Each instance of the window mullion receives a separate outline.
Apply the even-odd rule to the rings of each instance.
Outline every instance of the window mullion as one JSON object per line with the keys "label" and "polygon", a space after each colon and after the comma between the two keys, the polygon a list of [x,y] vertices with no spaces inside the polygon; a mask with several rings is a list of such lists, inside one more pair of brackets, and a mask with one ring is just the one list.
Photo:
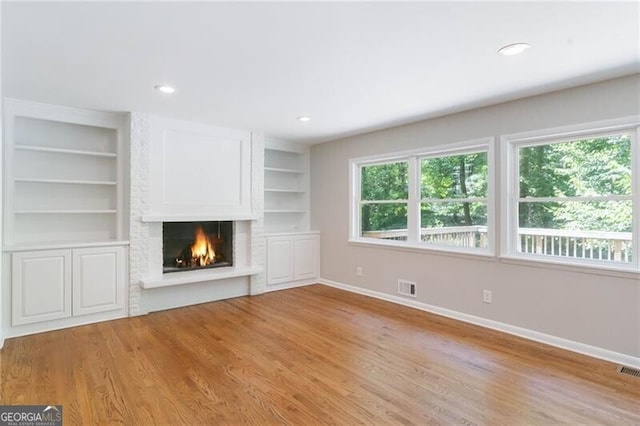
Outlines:
{"label": "window mullion", "polygon": [[638,140],[640,137],[640,127],[636,127],[635,132],[631,132],[631,171],[632,179],[631,183],[632,199],[632,249],[632,263],[636,269],[640,268],[640,256],[638,248],[640,247],[640,149],[638,149]]}
{"label": "window mullion", "polygon": [[420,239],[419,233],[420,227],[420,217],[419,213],[420,209],[420,174],[419,161],[417,157],[410,157],[408,163],[408,198],[407,212],[408,244],[417,244]]}

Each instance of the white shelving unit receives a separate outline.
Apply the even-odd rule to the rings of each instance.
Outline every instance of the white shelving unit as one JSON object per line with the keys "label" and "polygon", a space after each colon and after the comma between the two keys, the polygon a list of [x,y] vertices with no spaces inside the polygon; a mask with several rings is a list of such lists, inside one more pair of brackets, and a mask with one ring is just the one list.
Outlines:
{"label": "white shelving unit", "polygon": [[264,186],[265,204],[264,208],[266,233],[292,232],[305,231],[309,230],[309,183],[308,179],[309,171],[308,147],[279,141],[267,140],[265,151],[265,175]]}
{"label": "white shelving unit", "polygon": [[4,188],[3,261],[11,262],[11,273],[3,277],[5,288],[11,288],[12,299],[3,301],[3,310],[11,313],[11,326],[6,330],[10,337],[126,316],[126,279],[128,246],[125,217],[126,209],[124,192],[126,155],[123,147],[127,120],[125,114],[83,110],[10,99],[5,99],[3,184]]}
{"label": "white shelving unit", "polygon": [[265,205],[266,261],[267,285],[268,291],[272,291],[315,282],[320,272],[320,232],[310,231],[309,202],[309,150],[307,146],[271,140],[267,140],[265,152],[265,170],[264,191]]}
{"label": "white shelving unit", "polygon": [[5,103],[6,118],[5,123],[4,181],[5,188],[4,242],[7,247],[19,247],[25,245],[65,243],[110,242],[124,239],[123,218],[123,157],[122,143],[125,119],[122,114],[88,111],[8,99]]}

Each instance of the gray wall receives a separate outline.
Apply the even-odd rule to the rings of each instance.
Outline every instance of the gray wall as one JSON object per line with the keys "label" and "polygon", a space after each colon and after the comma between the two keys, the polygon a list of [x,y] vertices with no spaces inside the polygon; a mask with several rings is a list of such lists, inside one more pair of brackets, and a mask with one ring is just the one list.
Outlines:
{"label": "gray wall", "polygon": [[[311,148],[311,211],[312,229],[320,229],[322,237],[321,278],[390,295],[396,295],[398,277],[417,281],[417,301],[547,334],[635,357],[640,357],[640,274],[604,274],[549,267],[539,263],[509,262],[498,259],[404,251],[375,247],[364,247],[348,243],[349,203],[349,178],[348,160],[355,157],[399,151],[478,138],[512,133],[608,119],[640,114],[640,74],[519,100],[316,145]],[[493,304],[482,303],[482,289],[493,290]],[[363,277],[355,276],[356,265],[363,267]]]}

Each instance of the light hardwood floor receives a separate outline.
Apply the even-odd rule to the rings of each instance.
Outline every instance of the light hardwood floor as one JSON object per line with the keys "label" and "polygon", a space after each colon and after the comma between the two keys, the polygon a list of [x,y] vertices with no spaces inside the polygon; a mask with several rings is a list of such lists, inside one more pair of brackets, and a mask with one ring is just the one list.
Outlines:
{"label": "light hardwood floor", "polygon": [[640,425],[640,379],[617,373],[615,365],[408,308],[319,285],[248,297],[244,297],[108,322],[7,340],[1,354],[1,404],[63,404],[64,424],[193,425],[250,424],[338,425],[434,424],[533,425],[572,424]]}

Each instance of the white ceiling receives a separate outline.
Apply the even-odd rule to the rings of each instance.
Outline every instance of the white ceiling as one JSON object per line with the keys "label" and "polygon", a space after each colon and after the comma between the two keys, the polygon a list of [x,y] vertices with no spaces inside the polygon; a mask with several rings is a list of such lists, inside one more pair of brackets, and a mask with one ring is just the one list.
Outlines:
{"label": "white ceiling", "polygon": [[[432,2],[260,3],[181,2],[37,3],[2,2],[2,75],[4,96],[103,110],[140,111],[231,127],[259,130],[274,138],[313,143],[506,100],[639,72],[640,68],[640,6],[638,2],[573,2],[436,3]],[[521,56],[503,57],[496,54],[498,47],[523,40],[533,46]],[[178,92],[170,96],[160,94],[152,88],[159,83],[173,84]],[[295,118],[307,114],[313,120],[303,124]]]}

